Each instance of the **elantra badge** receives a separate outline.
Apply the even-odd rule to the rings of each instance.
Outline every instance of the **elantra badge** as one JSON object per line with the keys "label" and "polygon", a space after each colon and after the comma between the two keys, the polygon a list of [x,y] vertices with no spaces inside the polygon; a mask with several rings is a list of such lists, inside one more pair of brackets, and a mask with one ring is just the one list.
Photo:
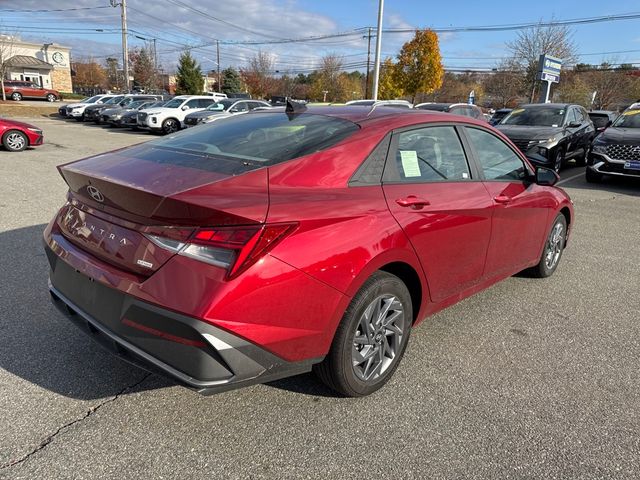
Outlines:
{"label": "elantra badge", "polygon": [[90,185],[86,187],[86,189],[90,196],[95,200],[102,203],[104,201],[104,197],[102,193],[94,186]]}

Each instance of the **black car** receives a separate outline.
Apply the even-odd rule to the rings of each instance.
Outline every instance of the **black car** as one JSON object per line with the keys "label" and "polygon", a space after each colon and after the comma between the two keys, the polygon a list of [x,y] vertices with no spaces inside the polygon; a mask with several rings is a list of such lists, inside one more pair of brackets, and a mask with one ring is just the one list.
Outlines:
{"label": "black car", "polygon": [[125,107],[133,101],[141,100],[156,101],[160,99],[160,96],[154,95],[133,95],[129,94],[127,95],[119,95],[102,104],[89,106],[85,110],[85,120],[93,121],[97,124],[102,123],[102,112],[107,109],[111,109],[121,107]]}
{"label": "black car", "polygon": [[512,110],[513,109],[507,108],[502,108],[496,110],[489,121],[490,125],[494,126],[500,123],[500,121],[506,117]]}
{"label": "black car", "polygon": [[619,115],[617,112],[601,110],[597,110],[593,111],[589,111],[588,114],[593,123],[598,135],[600,133],[613,124],[613,123]]}
{"label": "black car", "polygon": [[485,120],[484,114],[478,106],[464,103],[422,103],[414,106],[414,109],[438,111],[461,115],[481,120]]}
{"label": "black car", "polygon": [[515,109],[495,127],[506,135],[517,147],[535,163],[559,172],[567,160],[574,159],[578,165],[584,165],[591,142],[595,135],[595,128],[585,109],[579,105],[546,103],[548,104],[530,104],[522,105]]}
{"label": "black car", "polygon": [[152,106],[156,102],[153,100],[146,99],[148,100],[135,100],[124,106],[116,106],[112,108],[104,109],[101,113],[101,123],[107,124],[111,126],[117,127],[121,126],[121,122],[124,115],[130,112],[135,112],[136,114],[138,110]]}
{"label": "black car", "polygon": [[125,112],[121,117],[118,126],[127,127],[134,129],[137,129],[137,114],[139,110],[150,108],[155,108],[162,107],[168,100],[163,100],[156,102],[152,102],[148,104],[133,110]]}
{"label": "black car", "polygon": [[600,182],[604,175],[636,177],[640,177],[640,103],[633,105],[618,117],[609,128],[596,137],[589,153],[586,172],[586,181],[591,182]]}

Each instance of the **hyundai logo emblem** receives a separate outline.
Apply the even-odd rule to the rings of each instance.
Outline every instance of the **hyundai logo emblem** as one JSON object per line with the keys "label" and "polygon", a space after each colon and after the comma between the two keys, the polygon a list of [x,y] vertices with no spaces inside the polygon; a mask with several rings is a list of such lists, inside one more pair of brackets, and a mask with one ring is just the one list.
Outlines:
{"label": "hyundai logo emblem", "polygon": [[90,185],[86,187],[87,191],[91,197],[95,200],[99,202],[103,202],[104,201],[104,197],[102,193],[95,187],[91,185]]}

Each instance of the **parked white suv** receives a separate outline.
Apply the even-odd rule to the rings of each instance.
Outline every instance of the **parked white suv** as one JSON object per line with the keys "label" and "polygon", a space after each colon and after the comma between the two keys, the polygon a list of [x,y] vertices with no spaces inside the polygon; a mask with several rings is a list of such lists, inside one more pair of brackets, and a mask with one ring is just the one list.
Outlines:
{"label": "parked white suv", "polygon": [[212,96],[196,95],[181,95],[173,98],[161,107],[146,109],[139,111],[137,117],[137,124],[138,128],[161,132],[165,134],[173,133],[182,128],[185,116],[189,113],[202,110],[217,101]]}
{"label": "parked white suv", "polygon": [[74,118],[78,121],[83,121],[85,110],[87,106],[92,105],[101,104],[116,96],[115,94],[105,94],[101,95],[96,95],[78,103],[68,104],[59,108],[59,115],[70,118]]}

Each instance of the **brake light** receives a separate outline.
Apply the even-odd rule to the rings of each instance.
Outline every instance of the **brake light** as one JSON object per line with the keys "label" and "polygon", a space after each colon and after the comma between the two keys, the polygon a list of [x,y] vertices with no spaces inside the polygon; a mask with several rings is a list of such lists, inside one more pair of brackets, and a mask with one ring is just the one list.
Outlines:
{"label": "brake light", "polygon": [[175,253],[227,269],[229,278],[235,276],[243,271],[265,254],[295,228],[296,224],[272,224],[263,226],[223,227],[201,228],[194,233],[186,242],[182,242],[153,235],[146,235],[150,240],[157,245],[175,252]]}

